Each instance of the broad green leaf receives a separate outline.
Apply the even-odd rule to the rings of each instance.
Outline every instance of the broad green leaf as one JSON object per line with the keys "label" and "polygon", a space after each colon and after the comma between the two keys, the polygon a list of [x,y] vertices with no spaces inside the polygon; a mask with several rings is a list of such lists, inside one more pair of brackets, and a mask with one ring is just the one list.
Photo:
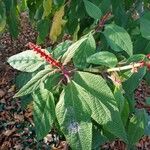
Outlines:
{"label": "broad green leaf", "polygon": [[52,8],[52,2],[54,1],[50,0],[43,0],[43,6],[44,10],[43,14],[43,18],[48,16],[51,12]]}
{"label": "broad green leaf", "polygon": [[95,19],[100,19],[102,15],[102,13],[99,7],[95,5],[91,2],[87,0],[84,0],[85,7],[87,12],[89,16]]}
{"label": "broad green leaf", "polygon": [[39,87],[40,83],[43,83],[41,82],[45,81],[45,79],[49,76],[55,72],[53,71],[52,71],[48,68],[39,72],[29,81],[16,93],[14,97],[19,97],[29,94],[33,92]]}
{"label": "broad green leaf", "polygon": [[91,98],[91,102],[89,106],[91,108],[92,112],[92,117],[95,121],[104,126],[104,128],[116,136],[124,140],[125,141],[127,141],[125,130],[123,125],[117,105],[114,97],[110,89],[103,78],[101,76],[83,72],[77,72],[74,77],[74,81],[86,90]]}
{"label": "broad green leaf", "polygon": [[37,42],[39,44],[43,43],[46,37],[49,33],[50,20],[48,19],[42,19],[38,21],[37,24],[37,30],[39,34],[38,33]]}
{"label": "broad green leaf", "polygon": [[4,29],[6,24],[6,11],[4,3],[1,1],[0,2],[0,31],[1,33]]}
{"label": "broad green leaf", "polygon": [[50,91],[55,87],[57,86],[61,79],[61,74],[59,73],[55,73],[53,74],[46,79],[45,82],[45,88],[49,90]]}
{"label": "broad green leaf", "polygon": [[112,9],[112,12],[114,16],[114,20],[117,25],[124,27],[127,25],[128,17],[126,11],[124,7],[126,2],[125,2],[121,0],[111,0],[112,6],[111,5]]}
{"label": "broad green leaf", "polygon": [[34,102],[33,104],[34,108],[33,115],[35,127],[36,135],[38,140],[40,140],[44,138],[48,133],[51,129],[55,118],[55,105],[54,98],[52,94],[52,93],[45,89],[44,90],[44,85],[40,85],[40,88],[34,92],[32,96],[33,96]]}
{"label": "broad green leaf", "polygon": [[132,42],[130,36],[125,29],[114,24],[109,24],[111,25],[106,25],[105,28],[104,32],[103,32],[110,46],[113,50],[118,52],[119,51],[124,51],[122,50],[126,51],[129,56],[131,56],[133,53],[133,47]]}
{"label": "broad green leaf", "polygon": [[150,52],[150,40],[143,38],[145,37],[139,36],[134,43],[134,53],[137,54],[149,54]]}
{"label": "broad green leaf", "polygon": [[135,144],[141,139],[144,134],[144,130],[145,124],[144,126],[145,122],[145,116],[143,111],[140,111],[142,112],[138,112],[140,113],[136,115],[138,116],[134,115],[133,115],[129,122],[127,133],[128,133],[128,137],[129,145],[131,146]]}
{"label": "broad green leaf", "polygon": [[61,33],[62,31],[62,27],[64,24],[64,20],[62,18],[64,15],[64,6],[60,6],[62,7],[57,11],[55,13],[53,19],[53,21],[49,36],[50,39],[54,42],[56,42],[58,37]]}
{"label": "broad green leaf", "polygon": [[100,3],[100,8],[103,14],[106,14],[108,11],[111,5],[111,0],[102,0],[101,5]]}
{"label": "broad green leaf", "polygon": [[125,98],[124,105],[123,109],[121,113],[121,118],[124,125],[125,127],[129,118],[129,115],[130,111],[128,102]]}
{"label": "broad green leaf", "polygon": [[67,40],[66,41],[59,44],[57,46],[53,51],[53,57],[57,59],[63,55],[67,50],[70,45],[71,45],[71,41]]}
{"label": "broad green leaf", "polygon": [[140,30],[143,37],[149,40],[150,40],[150,12],[146,13],[145,12],[144,17],[143,15],[140,19]]}
{"label": "broad green leaf", "polygon": [[84,98],[82,94],[84,91],[80,91],[80,93],[74,82],[70,82],[65,88],[61,94],[60,97],[58,104],[57,102],[56,110],[56,114],[60,127],[66,138],[69,144],[73,150],[79,150],[81,149],[86,150],[91,150],[92,144],[92,125],[90,116],[87,109],[86,108],[83,104],[82,101]]}
{"label": "broad green leaf", "polygon": [[45,61],[38,55],[32,50],[28,50],[24,51],[18,54],[14,55],[9,58],[7,62],[14,68],[21,71],[26,72],[33,72],[39,68],[39,67],[45,63]]}
{"label": "broad green leaf", "polygon": [[70,60],[71,62],[71,60],[80,46],[87,38],[88,37],[84,37],[82,38],[76,42],[74,43],[70,46],[69,47],[68,49],[64,54],[62,58],[63,65],[66,65]]}
{"label": "broad green leaf", "polygon": [[101,145],[105,144],[108,140],[109,139],[105,136],[104,135],[102,131],[98,130],[98,129],[93,127],[93,132],[92,145],[92,150],[99,150],[100,146]]}
{"label": "broad green leaf", "polygon": [[5,6],[6,6],[6,10],[7,22],[9,30],[10,33],[13,38],[17,38],[18,34],[19,34],[19,30],[18,26],[19,20],[18,15],[19,17],[17,9],[17,1],[11,0],[4,0]]}
{"label": "broad green leaf", "polygon": [[134,91],[138,86],[142,79],[146,73],[146,68],[145,67],[140,69],[139,70],[138,72],[133,74],[129,79],[124,82],[123,83],[123,89],[125,90],[126,94],[129,94],[134,92]]}
{"label": "broad green leaf", "polygon": [[[32,78],[32,74],[34,74],[34,73],[20,72],[22,73],[18,73],[20,74],[16,76],[15,81],[15,85],[17,89],[19,89],[23,86]],[[23,109],[27,107],[29,103],[30,104],[32,101],[33,100],[31,95],[30,94],[28,95],[23,96],[20,98],[21,102],[21,106]]]}
{"label": "broad green leaf", "polygon": [[125,96],[128,100],[130,108],[131,113],[133,110],[134,112],[135,107],[134,92],[134,91],[138,86],[141,81],[146,73],[146,69],[145,67],[140,69],[139,70],[137,73],[135,73],[124,82],[123,82],[122,86],[123,84],[123,88],[125,92]]}
{"label": "broad green leaf", "polygon": [[95,53],[96,47],[95,41],[91,33],[86,37],[88,38],[84,41],[82,43],[77,50],[73,58],[74,65],[79,68],[84,68],[88,66],[87,62],[87,58],[93,54]]}
{"label": "broad green leaf", "polygon": [[98,52],[98,53],[91,55],[93,56],[88,57],[87,62],[92,64],[99,65],[103,65],[109,67],[115,67],[117,65],[118,61],[115,55],[112,53],[105,51],[101,51],[103,52]]}

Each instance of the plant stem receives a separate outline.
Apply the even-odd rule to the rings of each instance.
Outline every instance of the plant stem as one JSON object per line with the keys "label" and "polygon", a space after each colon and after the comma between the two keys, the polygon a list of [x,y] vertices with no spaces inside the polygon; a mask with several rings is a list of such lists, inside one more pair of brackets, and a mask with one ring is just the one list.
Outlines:
{"label": "plant stem", "polygon": [[83,70],[83,71],[95,73],[105,72],[109,72],[120,71],[127,70],[135,68],[140,68],[144,66],[140,63],[142,62],[137,62],[139,63],[135,63],[128,65],[125,66],[112,68],[105,70],[100,69],[96,68],[88,68]]}
{"label": "plant stem", "polygon": [[135,68],[141,68],[141,63],[139,62],[140,63],[135,63],[125,66],[112,68],[106,70],[106,72],[120,71],[127,70]]}

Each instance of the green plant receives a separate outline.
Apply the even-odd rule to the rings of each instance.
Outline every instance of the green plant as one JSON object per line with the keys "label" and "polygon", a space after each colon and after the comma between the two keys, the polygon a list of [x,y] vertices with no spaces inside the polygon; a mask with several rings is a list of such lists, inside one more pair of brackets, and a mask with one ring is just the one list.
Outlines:
{"label": "green plant", "polygon": [[[33,112],[34,116],[34,122],[38,140],[42,139],[54,126],[61,130],[72,149],[84,149],[89,150],[98,148],[100,143],[101,144],[108,140],[120,139],[126,143],[131,150],[141,137],[146,134],[144,129],[149,129],[148,124],[149,118],[144,110],[139,110],[135,108],[134,92],[143,78],[145,78],[150,68],[150,54],[149,42],[150,32],[149,27],[150,22],[149,1],[132,2],[117,0],[98,0],[90,1],[86,0],[58,1],[57,0],[51,1],[45,0],[42,4],[40,0],[36,5],[31,5],[27,0],[28,9],[31,10],[30,15],[31,19],[34,15],[33,10],[36,11],[36,16],[38,21],[37,28],[39,31],[38,42],[43,40],[50,31],[50,38],[54,41],[60,41],[64,32],[72,36],[72,41],[66,40],[51,49],[41,49],[41,47],[32,43],[27,44],[31,50],[25,51],[13,56],[8,59],[8,63],[13,67],[21,71],[32,73],[32,78],[16,93],[15,97],[30,95],[33,97],[34,108]],[[53,18],[52,28],[49,31],[49,22],[50,18]],[[99,140],[95,139],[94,132],[99,134]],[[66,19],[67,23],[63,24]]]}

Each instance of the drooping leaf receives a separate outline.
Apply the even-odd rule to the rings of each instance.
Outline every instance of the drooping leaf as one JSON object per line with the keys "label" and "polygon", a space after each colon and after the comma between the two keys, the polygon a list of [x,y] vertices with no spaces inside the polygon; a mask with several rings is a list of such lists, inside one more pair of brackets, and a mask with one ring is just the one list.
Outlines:
{"label": "drooping leaf", "polygon": [[86,90],[91,98],[91,103],[89,103],[89,107],[91,108],[92,112],[92,117],[95,121],[104,126],[104,128],[116,136],[124,140],[125,141],[127,141],[125,130],[123,125],[117,105],[114,97],[110,89],[103,78],[101,76],[83,72],[77,72],[74,77],[74,81]]}
{"label": "drooping leaf", "polygon": [[48,16],[51,12],[52,8],[52,2],[54,1],[50,0],[43,0],[43,6],[44,10],[42,18],[43,16],[43,18]]}
{"label": "drooping leaf", "polygon": [[124,125],[125,127],[127,124],[127,123],[129,116],[130,111],[128,102],[125,98],[124,105],[123,109],[121,113],[121,118]]}
{"label": "drooping leaf", "polygon": [[[17,89],[19,89],[23,86],[32,78],[32,74],[35,74],[33,73],[21,72],[23,73],[18,73],[20,74],[16,76],[15,81],[15,85]],[[21,106],[23,109],[27,107],[32,101],[33,100],[31,94],[28,95],[24,96],[23,96],[20,98],[21,102]]]}
{"label": "drooping leaf", "polygon": [[95,19],[100,19],[102,15],[102,13],[99,7],[94,4],[91,2],[87,0],[84,0],[85,7],[87,12],[89,16]]}
{"label": "drooping leaf", "polygon": [[145,67],[140,69],[139,70],[138,72],[133,74],[129,79],[124,82],[123,83],[123,89],[125,90],[126,94],[130,94],[134,92],[134,91],[138,86],[140,82],[146,73],[146,68]]}
{"label": "drooping leaf", "polygon": [[64,22],[62,18],[64,15],[64,6],[60,6],[62,7],[57,11],[56,12],[54,15],[53,20],[52,27],[51,28],[50,35],[49,36],[52,41],[55,42],[60,34],[61,34],[62,30],[62,25],[63,27]]}
{"label": "drooping leaf", "polygon": [[39,34],[38,33],[37,42],[39,44],[43,43],[45,39],[49,32],[49,30],[50,20],[48,19],[42,19],[38,21],[37,24],[37,30]]}
{"label": "drooping leaf", "polygon": [[118,61],[115,55],[112,53],[105,51],[101,51],[103,52],[98,52],[98,53],[91,55],[93,56],[88,57],[87,62],[93,64],[100,65],[104,65],[108,67],[115,67],[116,66]]}
{"label": "drooping leaf", "polygon": [[97,127],[93,125],[93,131],[92,146],[92,150],[98,150],[100,146],[101,145],[105,144],[108,140],[108,139],[103,133],[103,131],[99,130],[98,127]]}
{"label": "drooping leaf", "polygon": [[104,32],[103,32],[106,38],[108,43],[113,50],[116,51],[126,51],[129,56],[131,56],[133,52],[133,47],[132,42],[130,36],[125,29],[114,24],[109,24],[111,25],[106,25],[105,28]]}
{"label": "drooping leaf", "polygon": [[134,114],[130,120],[128,127],[128,132],[127,130],[128,136],[129,145],[132,146],[137,143],[144,134],[145,120],[145,118],[144,111],[140,111],[137,115],[137,116],[135,115]]}
{"label": "drooping leaf", "polygon": [[13,0],[6,0],[4,1],[6,8],[7,23],[8,24],[9,30],[10,33],[13,38],[17,38],[18,34],[19,34],[19,30],[18,26],[19,20],[18,15],[19,17],[17,9],[17,1]]}
{"label": "drooping leaf", "polygon": [[14,68],[21,71],[26,72],[33,72],[39,68],[39,67],[45,63],[45,61],[38,55],[32,50],[28,50],[24,51],[18,54],[14,55],[9,58],[7,62]]}
{"label": "drooping leaf", "polygon": [[40,140],[44,138],[48,133],[51,129],[55,118],[55,105],[54,98],[52,94],[52,93],[45,89],[43,84],[41,84],[39,89],[34,92],[32,96],[33,96],[34,102],[34,109],[33,113],[35,128],[37,139]]}
{"label": "drooping leaf", "polygon": [[122,86],[123,84],[123,88],[125,92],[125,96],[128,100],[130,108],[131,113],[133,110],[134,112],[135,107],[134,92],[134,91],[138,86],[146,73],[146,69],[145,67],[140,69],[139,70],[137,73],[135,73],[124,82],[123,82]]}
{"label": "drooping leaf", "polygon": [[60,126],[69,144],[73,150],[82,149],[91,150],[92,138],[92,125],[91,121],[90,116],[85,106],[83,105],[82,100],[84,98],[82,94],[84,91],[80,91],[80,94],[76,86],[77,85],[73,82],[70,82],[65,88],[61,94],[60,97],[58,104],[57,102],[56,111],[56,115]]}
{"label": "drooping leaf", "polygon": [[150,40],[150,12],[146,13],[140,18],[140,30],[143,37],[149,40]]}
{"label": "drooping leaf", "polygon": [[87,62],[87,58],[90,56],[95,53],[96,47],[95,41],[91,33],[86,37],[88,38],[84,41],[83,42],[78,48],[75,53],[75,54],[73,58],[74,65],[79,68],[84,68],[88,66]]}
{"label": "drooping leaf", "polygon": [[76,42],[74,43],[70,46],[69,47],[68,49],[64,54],[62,58],[63,65],[66,65],[70,60],[71,62],[71,60],[80,46],[86,39],[87,41],[87,37],[84,37],[82,38]]}
{"label": "drooping leaf", "polygon": [[39,72],[29,81],[16,93],[14,97],[19,97],[29,94],[33,92],[39,87],[40,83],[43,83],[41,82],[45,81],[46,77],[47,77],[54,73],[54,71],[50,72],[52,71],[48,68],[46,68],[46,69]]}

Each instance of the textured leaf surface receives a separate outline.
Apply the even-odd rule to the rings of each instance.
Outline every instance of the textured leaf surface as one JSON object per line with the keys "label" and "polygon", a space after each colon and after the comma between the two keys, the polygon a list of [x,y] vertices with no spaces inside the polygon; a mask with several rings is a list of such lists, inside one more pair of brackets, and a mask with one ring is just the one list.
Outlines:
{"label": "textured leaf surface", "polygon": [[150,12],[149,12],[145,14],[143,14],[145,15],[141,17],[140,22],[140,30],[143,37],[149,40],[150,40]]}
{"label": "textured leaf surface", "polygon": [[26,83],[28,84],[26,84],[16,93],[14,97],[18,97],[23,96],[29,94],[33,92],[39,87],[40,83],[44,81],[46,78],[47,77],[51,74],[53,74],[53,70],[52,72],[49,71],[51,71],[48,67],[48,69],[43,70],[37,73],[31,80]]}
{"label": "textured leaf surface", "polygon": [[55,74],[51,74],[45,81],[45,88],[51,91],[55,86],[57,86],[61,79],[61,77],[60,73],[53,73]]}
{"label": "textured leaf surface", "polygon": [[56,58],[57,59],[65,53],[70,45],[71,45],[71,41],[67,40],[66,41],[59,44],[57,46],[53,51],[53,55],[55,59]]}
{"label": "textured leaf surface", "polygon": [[85,41],[83,41],[83,42],[79,47],[76,52],[73,58],[73,61],[76,67],[80,68],[84,68],[87,67],[88,63],[87,65],[87,58],[93,54],[95,53],[96,47],[95,41],[91,33],[90,33]]}
{"label": "textured leaf surface", "polygon": [[71,62],[72,57],[73,57],[80,46],[87,38],[88,37],[84,37],[82,38],[76,42],[72,44],[64,54],[62,58],[63,64],[64,65],[66,65],[70,60]]}
{"label": "textured leaf surface", "polygon": [[125,130],[123,125],[122,122],[116,102],[112,93],[110,89],[107,85],[104,79],[100,76],[89,73],[81,72],[77,72],[74,77],[74,81],[85,89],[90,94],[91,98],[91,105],[89,105],[92,110],[92,118],[99,123],[104,125],[104,128],[116,136],[124,140],[125,141],[127,141],[126,136]]}
{"label": "textured leaf surface", "polygon": [[91,2],[87,0],[84,0],[85,7],[87,12],[89,16],[95,19],[100,19],[102,14],[102,13],[99,7],[98,7],[94,4]]}
{"label": "textured leaf surface", "polygon": [[72,149],[75,150],[82,149],[91,150],[92,138],[92,125],[91,121],[90,116],[88,113],[87,109],[83,106],[82,101],[84,97],[83,98],[82,92],[84,91],[80,91],[80,93],[74,82],[70,82],[72,83],[69,83],[62,93],[61,93],[59,101],[56,107],[56,113],[61,129],[63,132]]}
{"label": "textured leaf surface", "polygon": [[21,71],[28,72],[33,72],[39,68],[39,67],[45,63],[45,61],[38,55],[32,50],[27,50],[25,51],[10,57],[8,60],[8,63],[14,68]]}
{"label": "textured leaf surface", "polygon": [[44,138],[48,133],[52,127],[53,122],[55,118],[55,107],[54,98],[52,94],[48,90],[44,89],[44,85],[41,85],[39,89],[34,92],[32,96],[33,96],[34,102],[34,109],[33,114],[35,126],[36,134],[38,140],[40,140]]}
{"label": "textured leaf surface", "polygon": [[98,52],[98,53],[91,55],[93,56],[88,57],[87,62],[93,64],[100,65],[104,65],[108,67],[115,67],[118,62],[118,61],[115,55],[112,53],[105,51],[101,51],[103,52]]}
{"label": "textured leaf surface", "polygon": [[62,7],[57,11],[56,12],[54,15],[53,20],[53,21],[50,33],[50,39],[54,41],[52,42],[55,42],[60,34],[61,34],[62,28],[62,24],[63,26],[64,22],[62,18],[64,15],[64,6],[60,6]]}
{"label": "textured leaf surface", "polygon": [[125,29],[114,24],[109,24],[111,25],[106,25],[105,27],[104,34],[111,48],[115,51],[119,51],[123,50],[127,52],[129,56],[130,55],[131,56],[133,52],[133,47],[132,42],[130,36]]}
{"label": "textured leaf surface", "polygon": [[146,73],[146,68],[141,68],[138,72],[133,74],[130,78],[123,83],[123,87],[127,95],[128,94],[135,92],[134,91],[138,86],[142,79]]}

